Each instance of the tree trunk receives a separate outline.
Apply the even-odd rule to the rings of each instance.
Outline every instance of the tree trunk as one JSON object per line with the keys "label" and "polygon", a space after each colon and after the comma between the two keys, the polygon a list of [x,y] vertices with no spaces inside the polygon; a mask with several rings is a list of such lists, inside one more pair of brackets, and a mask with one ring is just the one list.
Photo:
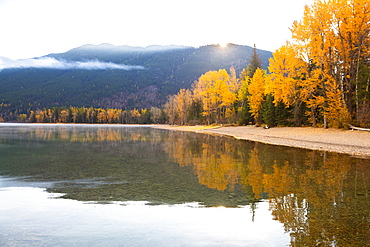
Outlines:
{"label": "tree trunk", "polygon": [[313,127],[316,127],[316,123],[317,125],[316,120],[314,107],[311,107],[311,111],[312,123]]}

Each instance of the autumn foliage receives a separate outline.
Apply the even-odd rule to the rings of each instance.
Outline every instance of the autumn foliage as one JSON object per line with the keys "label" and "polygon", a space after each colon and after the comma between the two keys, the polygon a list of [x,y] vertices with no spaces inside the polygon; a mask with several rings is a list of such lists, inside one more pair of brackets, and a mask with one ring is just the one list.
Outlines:
{"label": "autumn foliage", "polygon": [[139,124],[162,123],[166,121],[163,110],[154,107],[150,109],[136,109],[130,110],[114,109],[110,108],[106,109],[101,108],[71,107],[67,108],[63,107],[56,107],[49,109],[45,108],[34,111],[31,111],[27,114],[22,114],[18,115],[18,122],[41,123],[79,123],[102,124],[106,123],[113,124]]}
{"label": "autumn foliage", "polygon": [[[294,22],[291,29],[292,39],[279,49],[274,52],[267,71],[263,71],[258,64],[258,57],[255,52],[248,67],[242,71],[239,78],[232,78],[226,70],[210,71],[201,76],[194,84],[191,92],[187,94],[190,109],[196,109],[192,105],[198,104],[198,115],[190,112],[183,114],[179,110],[172,112],[166,107],[172,123],[182,124],[192,122],[209,124],[214,123],[247,123],[277,125],[293,125],[298,126],[310,124],[314,126],[333,127],[347,127],[349,123],[369,127],[370,111],[370,36],[370,3],[366,0],[333,0],[325,1],[315,0],[312,5],[305,7],[303,18],[299,21]],[[235,75],[235,70],[231,69],[231,74]],[[184,95],[175,95],[175,99]],[[285,121],[281,120],[285,115]]]}

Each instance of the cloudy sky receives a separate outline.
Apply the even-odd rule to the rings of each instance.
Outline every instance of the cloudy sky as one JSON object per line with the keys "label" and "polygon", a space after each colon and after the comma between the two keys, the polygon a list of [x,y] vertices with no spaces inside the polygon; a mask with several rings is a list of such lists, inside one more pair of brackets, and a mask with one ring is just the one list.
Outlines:
{"label": "cloudy sky", "polygon": [[53,53],[65,52],[70,49],[86,44],[94,44],[109,43],[115,45],[145,46],[152,45],[172,45],[201,46],[211,44],[217,44],[232,43],[252,46],[256,44],[257,48],[273,51],[285,43],[290,37],[290,28],[294,20],[301,19],[305,5],[311,5],[314,0],[185,0],[41,0],[0,0],[0,56],[16,59],[36,57]]}

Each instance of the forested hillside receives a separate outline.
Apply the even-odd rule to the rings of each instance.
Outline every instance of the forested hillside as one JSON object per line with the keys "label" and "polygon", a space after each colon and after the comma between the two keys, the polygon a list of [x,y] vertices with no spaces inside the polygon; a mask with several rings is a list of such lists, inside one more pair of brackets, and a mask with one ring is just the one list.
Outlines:
{"label": "forested hillside", "polygon": [[[5,68],[0,71],[0,106],[3,118],[16,111],[17,114],[26,113],[32,110],[56,107],[90,107],[128,109],[157,107],[164,104],[167,96],[176,93],[182,88],[190,88],[191,84],[202,74],[210,70],[227,69],[234,67],[238,74],[248,65],[253,48],[247,46],[229,45],[223,48],[217,45],[212,45],[200,47],[154,46],[143,48],[103,44],[98,46],[90,45],[83,46],[60,54],[52,54],[36,60],[51,59],[61,63],[68,63],[70,67],[61,68],[55,68],[51,66],[47,68],[28,67],[16,68]],[[117,65],[137,66],[127,69],[94,69],[72,68],[70,64],[87,63],[94,62],[102,62]],[[263,62],[263,68],[267,67],[268,61],[272,52],[257,50]]]}

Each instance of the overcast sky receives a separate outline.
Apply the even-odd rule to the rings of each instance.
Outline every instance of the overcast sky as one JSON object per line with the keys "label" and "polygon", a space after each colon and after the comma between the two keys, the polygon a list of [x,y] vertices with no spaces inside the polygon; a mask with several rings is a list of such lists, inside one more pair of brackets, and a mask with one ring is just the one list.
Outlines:
{"label": "overcast sky", "polygon": [[152,45],[183,45],[196,47],[211,44],[233,43],[252,46],[256,44],[256,48],[273,51],[283,45],[290,37],[289,29],[294,21],[302,18],[305,5],[311,5],[314,0],[176,0],[32,0],[0,0],[0,56],[16,59],[36,57],[53,53],[58,53],[87,44],[94,44],[109,43],[115,45],[145,46]]}

